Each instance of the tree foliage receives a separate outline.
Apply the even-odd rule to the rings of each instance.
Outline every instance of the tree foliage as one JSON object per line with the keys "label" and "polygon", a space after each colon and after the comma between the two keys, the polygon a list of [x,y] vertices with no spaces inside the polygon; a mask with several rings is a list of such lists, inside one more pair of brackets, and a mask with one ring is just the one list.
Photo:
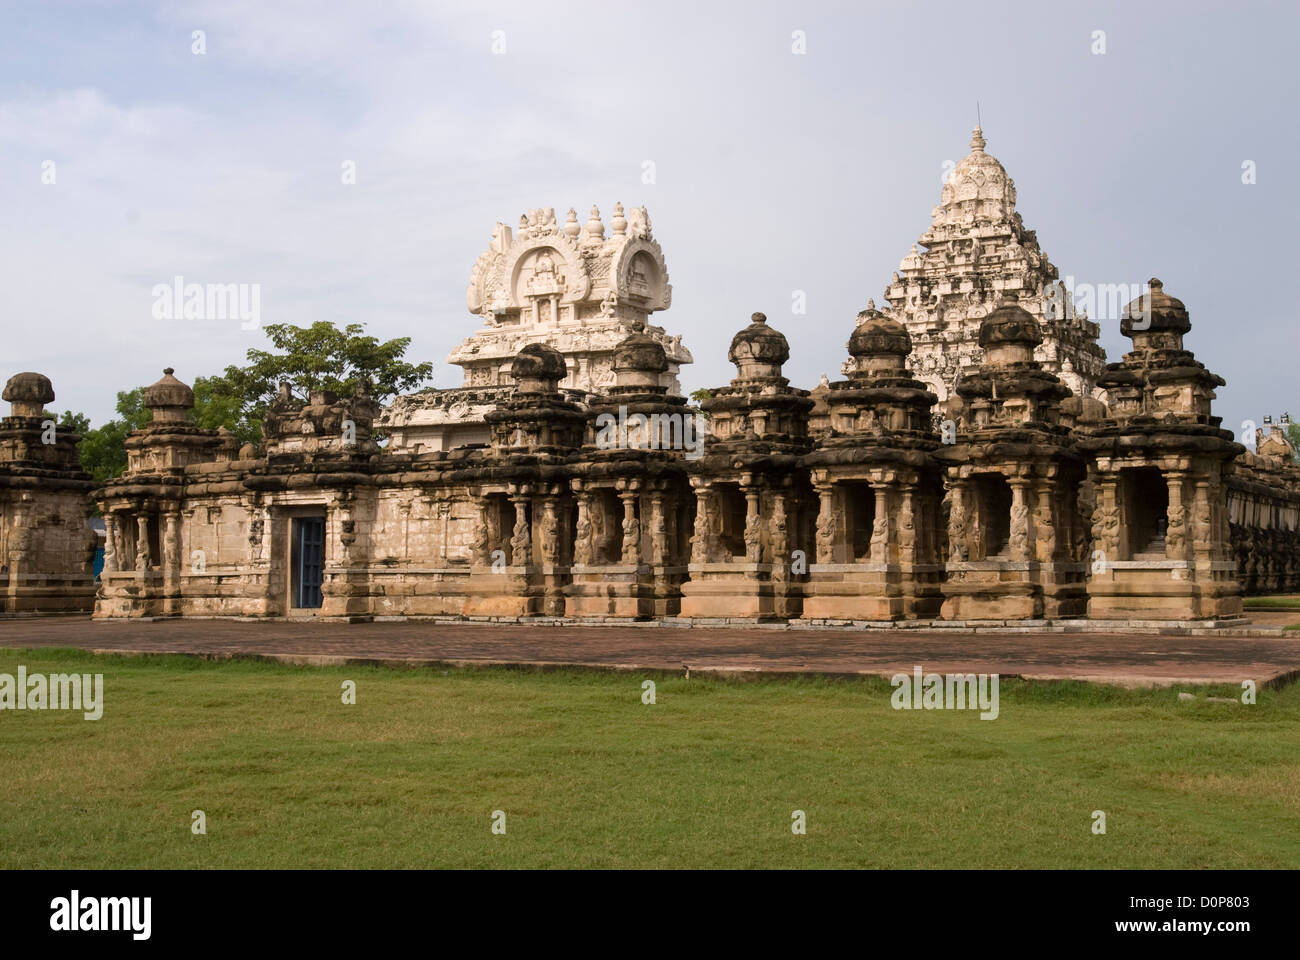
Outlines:
{"label": "tree foliage", "polygon": [[[278,392],[279,382],[287,382],[292,395],[305,402],[313,390],[324,389],[346,396],[354,394],[363,379],[369,382],[371,397],[379,402],[419,386],[431,376],[433,363],[409,364],[402,359],[411,342],[409,336],[382,342],[363,333],[364,324],[350,324],[341,329],[323,320],[303,329],[283,323],[264,327],[273,350],[248,349],[244,366],[229,366],[219,375],[197,377],[193,383],[195,402],[191,417],[200,426],[211,431],[223,427],[233,432],[241,444],[260,442],[262,416]],[[143,428],[153,416],[143,403],[145,386],[117,393],[116,417],[92,430],[85,415],[65,413],[64,418],[80,418],[73,429],[82,434],[80,449],[83,468],[101,482],[120,475],[126,467],[125,439],[131,431]]]}

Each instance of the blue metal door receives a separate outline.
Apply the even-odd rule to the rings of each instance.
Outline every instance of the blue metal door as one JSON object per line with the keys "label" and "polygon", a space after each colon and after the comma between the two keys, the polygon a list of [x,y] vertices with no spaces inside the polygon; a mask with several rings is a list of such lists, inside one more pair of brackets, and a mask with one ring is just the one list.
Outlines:
{"label": "blue metal door", "polygon": [[324,541],[324,517],[305,517],[294,519],[294,606],[300,608],[318,608],[322,606],[321,586],[323,581]]}

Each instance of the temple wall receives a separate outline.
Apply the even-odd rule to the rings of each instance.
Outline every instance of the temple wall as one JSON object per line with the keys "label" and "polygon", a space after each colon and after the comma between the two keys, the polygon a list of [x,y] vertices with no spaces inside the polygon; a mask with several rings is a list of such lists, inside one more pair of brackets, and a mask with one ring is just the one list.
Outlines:
{"label": "temple wall", "polygon": [[1228,480],[1226,509],[1230,528],[1232,553],[1244,594],[1291,593],[1300,591],[1300,464],[1280,456],[1263,456],[1248,452],[1239,457]]}

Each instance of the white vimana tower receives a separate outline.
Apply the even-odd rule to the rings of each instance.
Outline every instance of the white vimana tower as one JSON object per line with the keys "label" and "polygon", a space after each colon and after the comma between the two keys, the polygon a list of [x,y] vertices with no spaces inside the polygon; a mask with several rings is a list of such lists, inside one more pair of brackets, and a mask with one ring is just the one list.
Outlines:
{"label": "white vimana tower", "polygon": [[1044,341],[1033,354],[1047,371],[1057,374],[1076,395],[1097,396],[1095,382],[1105,368],[1105,353],[1098,343],[1099,325],[1074,310],[1057,270],[1040,248],[1034,231],[1026,229],[1016,208],[1016,187],[999,161],[985,151],[986,140],[977,126],[970,142],[971,152],[957,164],[942,188],[940,203],[932,212],[932,222],[900,264],[886,290],[886,314],[904,324],[914,345],[910,360],[912,371],[944,402],[963,373],[978,368],[983,356],[977,340],[981,321],[1011,294],[1039,322]]}

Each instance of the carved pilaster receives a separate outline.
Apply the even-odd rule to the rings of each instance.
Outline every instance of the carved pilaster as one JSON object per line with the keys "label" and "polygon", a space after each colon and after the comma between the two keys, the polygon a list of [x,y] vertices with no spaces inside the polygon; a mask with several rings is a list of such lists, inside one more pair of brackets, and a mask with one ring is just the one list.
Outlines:
{"label": "carved pilaster", "polygon": [[664,492],[657,490],[650,495],[651,516],[650,521],[652,563],[656,565],[665,565],[668,561],[668,534]]}
{"label": "carved pilaster", "polygon": [[835,488],[832,481],[815,485],[819,498],[819,509],[816,524],[816,562],[820,564],[829,564],[834,562],[835,536],[838,524],[834,512],[834,498]]}
{"label": "carved pilaster", "polygon": [[119,555],[117,542],[118,534],[117,528],[118,524],[116,516],[111,513],[107,513],[104,518],[105,522],[105,548],[103,566],[103,574],[110,574],[118,572]]}
{"label": "carved pilaster", "polygon": [[890,517],[889,519],[888,484],[871,483],[874,495],[874,507],[872,533],[869,555],[872,561],[880,563],[887,562],[888,558]]}
{"label": "carved pilaster", "polygon": [[1185,473],[1177,471],[1166,474],[1168,494],[1166,539],[1166,558],[1172,560],[1186,560],[1187,534],[1187,511],[1184,499],[1184,492],[1187,477]]}
{"label": "carved pilaster", "polygon": [[691,478],[696,497],[696,510],[692,540],[691,555],[691,563],[698,565],[712,562],[714,541],[712,532],[713,522],[713,495],[708,483],[697,478]]}
{"label": "carved pilaster", "polygon": [[1010,483],[1012,495],[1010,515],[1009,551],[1011,559],[1015,561],[1027,561],[1032,559],[1031,550],[1033,534],[1029,508],[1027,501],[1027,490],[1028,482],[1022,479],[1013,479]]}
{"label": "carved pilaster", "polygon": [[898,539],[901,561],[909,563],[916,563],[916,516],[913,491],[909,488],[905,488],[902,493],[901,504],[898,517]]}
{"label": "carved pilaster", "polygon": [[1093,513],[1093,552],[1100,550],[1106,560],[1119,559],[1119,522],[1117,498],[1117,481],[1112,477],[1105,477],[1096,484],[1096,498]]}
{"label": "carved pilaster", "polygon": [[573,481],[571,485],[576,494],[577,506],[573,562],[577,565],[590,565],[593,561],[593,529],[591,515],[592,495],[582,487],[581,481]]}
{"label": "carved pilaster", "polygon": [[558,515],[558,499],[554,496],[546,496],[543,501],[540,531],[541,542],[540,546],[543,558],[546,563],[554,565],[559,563],[560,551],[560,533]]}
{"label": "carved pilaster", "polygon": [[[1050,484],[1044,482],[1038,492],[1038,503],[1032,519],[1034,535],[1032,543],[1036,544],[1036,556],[1040,561],[1049,562],[1057,556],[1057,532],[1053,514],[1052,489]],[[1068,529],[1062,533],[1068,537]]]}
{"label": "carved pilaster", "polygon": [[475,527],[473,539],[470,545],[472,563],[476,565],[487,565],[490,561],[490,555],[494,523],[491,515],[494,511],[489,511],[490,499],[482,496],[474,499],[474,504],[478,512],[478,522]]}
{"label": "carved pilaster", "polygon": [[761,538],[762,528],[760,502],[760,491],[756,484],[751,483],[743,487],[746,500],[746,518],[744,530],[744,541],[747,561],[751,563],[760,563],[762,558],[762,542]]}
{"label": "carved pilaster", "polygon": [[153,564],[150,550],[149,537],[149,518],[143,513],[137,517],[137,535],[135,569],[139,572],[146,572]]}
{"label": "carved pilaster", "polygon": [[639,494],[634,490],[623,490],[618,493],[621,502],[623,518],[622,523],[623,541],[622,546],[622,562],[626,564],[635,565],[640,563],[640,524],[636,515],[636,505]]}
{"label": "carved pilaster", "polygon": [[967,538],[968,519],[967,514],[965,485],[960,482],[950,483],[950,509],[948,529],[949,541],[949,562],[965,562],[969,557],[969,546]]}
{"label": "carved pilaster", "polygon": [[782,491],[775,491],[772,498],[770,529],[770,539],[772,555],[772,576],[774,580],[785,580],[790,572],[790,551],[787,510],[787,495]]}
{"label": "carved pilaster", "polygon": [[531,536],[527,510],[529,498],[528,494],[514,494],[510,498],[515,510],[515,520],[510,542],[511,550],[511,563],[515,565],[525,565],[531,563]]}

